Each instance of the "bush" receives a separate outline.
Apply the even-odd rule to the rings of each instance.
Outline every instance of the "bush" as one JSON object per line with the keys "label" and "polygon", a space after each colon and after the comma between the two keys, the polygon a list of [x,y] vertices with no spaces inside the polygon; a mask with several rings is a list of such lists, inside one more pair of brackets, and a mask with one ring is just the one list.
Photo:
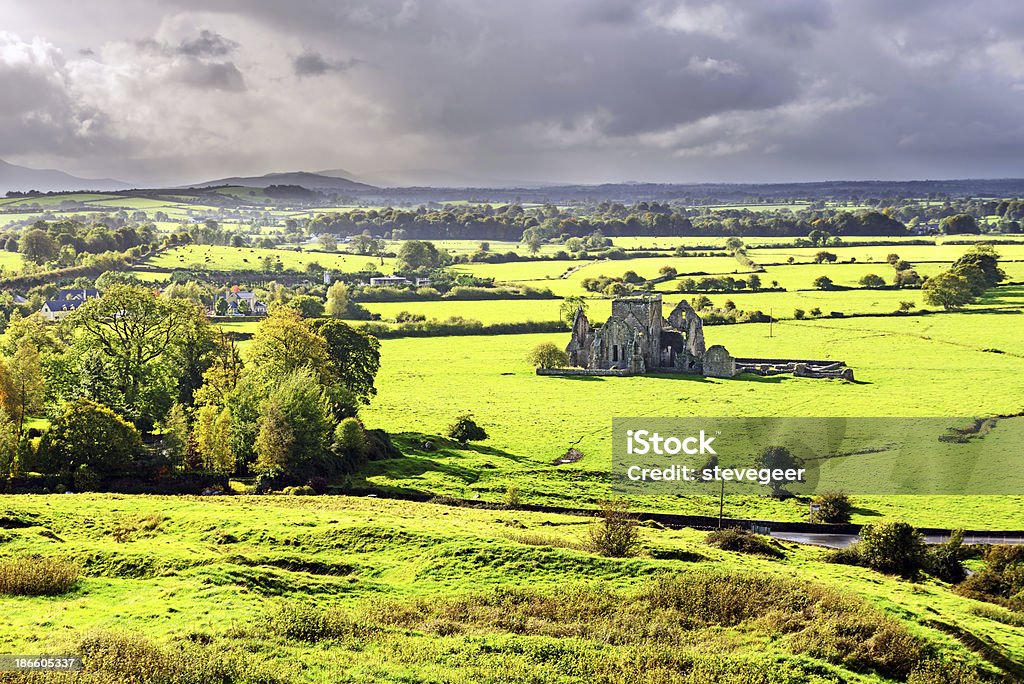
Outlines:
{"label": "bush", "polygon": [[35,556],[20,556],[0,559],[0,594],[30,596],[50,596],[62,594],[72,590],[79,580],[82,569],[78,565],[61,559]]}
{"label": "bush", "polygon": [[551,343],[543,343],[536,346],[528,356],[528,360],[537,368],[546,369],[566,367],[569,361],[568,356],[564,350]]}
{"label": "bush", "polygon": [[767,556],[773,558],[784,558],[784,553],[767,539],[761,536],[739,528],[729,528],[711,532],[706,536],[705,543],[723,550]]}
{"label": "bush", "polygon": [[845,524],[850,522],[852,507],[851,501],[844,492],[826,492],[814,498],[812,503],[818,506],[818,510],[814,511],[812,517],[812,522],[835,524]]}
{"label": "bush", "polygon": [[326,495],[328,492],[328,486],[327,479],[321,476],[314,476],[307,482],[307,486],[311,489],[318,495]]}
{"label": "bush", "polygon": [[806,314],[805,310],[798,308],[794,309],[794,319],[801,320],[805,318]]}
{"label": "bush", "polygon": [[263,617],[262,626],[269,633],[289,639],[311,643],[327,639],[338,638],[355,634],[357,630],[356,625],[337,609],[322,609],[312,604],[293,601],[284,601],[269,609]]}
{"label": "bush", "polygon": [[928,549],[925,559],[925,570],[931,575],[949,583],[958,584],[966,578],[966,571],[962,563],[964,530],[956,530],[951,534],[950,538],[946,543],[936,545]]}
{"label": "bush", "polygon": [[467,413],[459,416],[453,424],[449,426],[445,435],[464,446],[470,441],[479,441],[486,440],[488,436],[485,430],[478,425],[473,419],[472,414]]}
{"label": "bush", "polygon": [[292,486],[286,487],[280,492],[284,495],[297,496],[313,496],[318,493],[311,487],[307,485],[302,486]]}
{"label": "bush", "polygon": [[899,575],[905,578],[914,578],[924,565],[926,551],[922,535],[910,525],[900,520],[864,526],[861,531],[861,540],[857,545],[863,564],[880,572]]}
{"label": "bush", "polygon": [[635,519],[628,512],[629,506],[627,501],[620,500],[599,500],[599,507],[598,520],[590,527],[589,534],[590,547],[595,552],[605,556],[618,558],[627,557],[634,555],[639,545],[639,535]]}

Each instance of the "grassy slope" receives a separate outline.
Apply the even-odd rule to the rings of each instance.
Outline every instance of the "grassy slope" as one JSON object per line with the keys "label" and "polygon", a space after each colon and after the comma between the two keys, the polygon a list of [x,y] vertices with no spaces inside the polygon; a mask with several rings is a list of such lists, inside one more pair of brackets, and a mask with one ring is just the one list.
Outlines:
{"label": "grassy slope", "polygon": [[[509,537],[526,533],[573,546],[586,536],[586,521],[578,518],[507,511],[474,510],[368,499],[271,497],[222,499],[58,495],[0,497],[2,514],[31,522],[30,528],[0,530],[0,552],[69,556],[84,561],[86,576],[78,589],[60,598],[0,598],[5,618],[0,624],[0,649],[6,652],[53,652],[76,642],[82,632],[98,629],[137,633],[163,641],[191,639],[249,648],[305,681],[533,681],[519,670],[533,666],[552,678],[581,664],[549,656],[570,644],[580,658],[611,646],[580,639],[512,635],[496,624],[481,634],[452,633],[441,625],[338,644],[300,647],[264,634],[253,623],[280,598],[296,598],[321,605],[365,609],[380,600],[440,599],[498,588],[520,587],[547,592],[581,583],[628,591],[658,572],[689,573],[702,568],[790,578],[823,584],[861,597],[907,625],[911,632],[967,659],[973,658],[957,642],[922,623],[936,619],[957,624],[1015,658],[1024,658],[1024,633],[971,613],[974,602],[955,595],[939,582],[908,583],[861,569],[823,563],[821,550],[784,543],[785,560],[772,560],[721,551],[702,545],[703,532],[643,528],[644,553],[636,559],[610,560],[571,548],[524,545]],[[726,657],[767,658],[777,666],[806,667],[851,681],[877,681],[804,656],[794,660],[783,639],[767,639],[758,629],[743,626],[695,630],[682,650],[710,648]],[[651,554],[689,560],[655,560]]]}

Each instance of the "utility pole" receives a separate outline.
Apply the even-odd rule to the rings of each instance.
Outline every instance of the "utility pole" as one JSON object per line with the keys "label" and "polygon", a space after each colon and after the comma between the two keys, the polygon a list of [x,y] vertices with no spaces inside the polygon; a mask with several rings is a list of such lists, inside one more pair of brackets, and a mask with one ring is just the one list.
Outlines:
{"label": "utility pole", "polygon": [[774,319],[773,312],[773,308],[770,308],[769,319],[769,338],[773,338],[773,325]]}
{"label": "utility pole", "polygon": [[724,478],[721,482],[720,503],[720,507],[718,525],[718,530],[722,529],[723,520],[724,500]]}

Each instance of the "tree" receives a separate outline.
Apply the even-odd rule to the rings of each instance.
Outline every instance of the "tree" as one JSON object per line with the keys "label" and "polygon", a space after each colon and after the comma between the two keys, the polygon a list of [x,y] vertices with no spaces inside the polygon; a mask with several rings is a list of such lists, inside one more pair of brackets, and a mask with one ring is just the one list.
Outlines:
{"label": "tree", "polygon": [[844,492],[826,492],[815,497],[811,502],[819,507],[812,514],[812,522],[817,522],[833,524],[844,524],[850,522],[852,507],[849,497]]}
{"label": "tree", "polygon": [[563,367],[567,366],[569,361],[567,353],[552,343],[543,343],[536,346],[529,355],[528,359],[536,368],[547,369]]}
{"label": "tree", "polygon": [[347,472],[355,472],[365,461],[370,449],[369,442],[364,428],[361,422],[355,417],[350,417],[342,420],[335,428],[332,450],[342,461],[341,465]]}
{"label": "tree", "polygon": [[184,408],[180,403],[175,403],[161,425],[162,433],[161,446],[165,456],[172,465],[179,468],[184,465],[189,443],[189,433],[188,424]]}
{"label": "tree", "polygon": [[195,438],[198,452],[202,459],[203,465],[207,470],[222,473],[233,473],[236,466],[236,458],[233,440],[231,412],[230,408],[209,404],[202,407],[198,413],[195,426]]}
{"label": "tree", "polygon": [[349,304],[349,294],[348,287],[343,281],[336,281],[327,289],[326,315],[336,318],[342,318],[346,314]]}
{"label": "tree", "polygon": [[229,305],[226,299],[222,298],[218,298],[215,303],[214,308],[215,313],[219,316],[224,316],[228,314],[229,309]]}
{"label": "tree", "polygon": [[974,246],[956,261],[949,270],[961,274],[968,269],[976,269],[980,272],[983,285],[985,289],[995,286],[1006,278],[1006,274],[998,265],[999,255],[991,245],[984,244]]}
{"label": "tree", "polygon": [[337,250],[337,240],[332,234],[323,234],[318,237],[321,247],[325,251],[332,252]]}
{"label": "tree", "polygon": [[813,282],[814,287],[820,290],[827,290],[832,289],[834,285],[833,281],[828,277],[823,275],[816,278]]}
{"label": "tree", "polygon": [[16,422],[5,409],[0,408],[0,478],[6,478],[14,473],[21,433]]}
{"label": "tree", "polygon": [[40,265],[52,260],[59,254],[60,246],[47,232],[38,228],[33,228],[23,234],[19,243],[19,250],[26,261]]}
{"label": "tree", "polygon": [[598,518],[590,527],[589,538],[591,548],[596,552],[609,557],[621,558],[634,555],[640,542],[637,521],[630,515],[628,502],[621,500],[600,500]]}
{"label": "tree", "polygon": [[903,270],[897,271],[894,277],[894,285],[898,288],[921,286],[922,280],[918,273],[912,269]]}
{"label": "tree", "polygon": [[891,521],[882,523],[865,525],[861,531],[861,540],[857,545],[857,551],[864,564],[880,572],[899,575],[906,578],[914,578],[925,561],[926,551],[923,537],[913,526],[901,521]]}
{"label": "tree", "polygon": [[572,295],[563,299],[560,308],[560,319],[565,322],[567,326],[571,327],[575,319],[578,310],[582,309],[585,316],[588,309],[588,302],[583,298],[578,296]]}
{"label": "tree", "polygon": [[659,274],[667,279],[671,279],[675,278],[678,272],[677,269],[669,265],[664,265],[659,270]]}
{"label": "tree", "polygon": [[255,443],[256,460],[252,468],[255,473],[276,476],[286,471],[295,441],[294,434],[279,401],[274,399],[266,401],[259,422],[259,428]]}
{"label": "tree", "polygon": [[432,243],[418,240],[408,240],[402,244],[399,250],[396,270],[403,273],[428,272],[437,268],[441,265],[440,253]]}
{"label": "tree", "polygon": [[298,481],[304,481],[313,476],[331,476],[337,471],[337,463],[329,458],[328,448],[331,444],[332,430],[329,405],[323,390],[309,371],[300,370],[285,375],[273,386],[269,395],[260,407],[259,430],[256,439],[257,463],[269,473],[271,468],[277,468],[276,472]]}
{"label": "tree", "polygon": [[941,306],[947,310],[960,308],[974,301],[974,294],[967,278],[950,271],[946,271],[928,279],[922,286],[923,299],[928,305]]}
{"label": "tree", "polygon": [[148,289],[124,285],[115,285],[100,298],[88,300],[62,322],[65,332],[74,338],[73,353],[98,352],[109,361],[117,393],[123,397],[123,405],[130,409],[137,424],[150,426],[164,415],[175,399],[172,395],[174,380],[170,372],[179,372],[177,352],[188,327],[196,324],[196,319],[203,316],[201,310],[188,300],[158,298]]}
{"label": "tree", "polygon": [[298,295],[290,300],[286,306],[298,311],[302,318],[316,318],[322,316],[324,312],[324,305],[319,298],[308,295]]}
{"label": "tree", "polygon": [[276,378],[306,367],[324,380],[330,378],[329,359],[326,340],[305,324],[296,309],[278,306],[272,309],[270,315],[260,323],[251,343],[247,360],[250,368],[265,378]]}
{"label": "tree", "polygon": [[5,362],[0,362],[0,389],[3,406],[9,416],[15,420],[18,434],[22,435],[26,415],[42,411],[45,392],[45,387],[39,351],[30,337],[22,337],[16,343],[16,350],[13,356]]}
{"label": "tree", "polygon": [[946,234],[980,234],[980,229],[975,218],[968,214],[961,213],[942,218],[939,223],[939,232]]}
{"label": "tree", "polygon": [[63,404],[40,442],[39,450],[41,463],[47,471],[70,475],[83,466],[100,475],[114,474],[128,469],[141,449],[141,439],[137,429],[110,409],[87,399],[78,399]]}
{"label": "tree", "polygon": [[[354,414],[358,406],[367,404],[376,393],[375,378],[380,366],[380,344],[378,339],[361,330],[339,321],[319,319],[312,322],[312,330],[325,341],[329,367],[328,385],[335,415],[340,417]],[[347,396],[347,406],[339,406],[338,400],[346,397],[340,397],[329,389],[336,386],[343,388]]]}
{"label": "tree", "polygon": [[470,413],[466,413],[457,417],[455,422],[448,427],[446,434],[449,438],[453,439],[464,447],[469,441],[480,441],[488,439],[486,431],[477,424]]}
{"label": "tree", "polygon": [[[785,470],[797,470],[803,465],[803,460],[795,456],[788,448],[783,446],[769,446],[763,450],[756,460],[755,468],[774,470],[778,469]],[[790,481],[773,479],[771,483],[772,495],[777,497],[785,494],[785,487]]]}
{"label": "tree", "polygon": [[820,251],[815,254],[814,261],[816,263],[832,263],[836,262],[838,258],[836,254],[826,251]]}
{"label": "tree", "polygon": [[872,289],[880,288],[885,286],[885,280],[881,277],[875,274],[866,274],[860,279],[859,283],[864,287]]}

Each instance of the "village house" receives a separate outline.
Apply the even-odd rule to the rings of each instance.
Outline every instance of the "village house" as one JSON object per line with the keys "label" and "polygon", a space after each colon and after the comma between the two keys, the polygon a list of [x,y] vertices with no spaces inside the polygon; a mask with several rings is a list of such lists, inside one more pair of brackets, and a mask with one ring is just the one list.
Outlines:
{"label": "village house", "polygon": [[45,302],[40,310],[41,314],[49,321],[53,322],[60,321],[88,300],[100,298],[100,291],[94,288],[78,288],[74,289],[61,289],[56,297],[52,300]]}
{"label": "village house", "polygon": [[240,290],[235,292],[230,292],[226,295],[220,294],[215,295],[210,315],[221,315],[217,313],[217,304],[219,300],[226,300],[228,309],[226,315],[237,316],[244,315],[265,316],[268,311],[266,304],[258,299],[254,293],[247,291]]}

